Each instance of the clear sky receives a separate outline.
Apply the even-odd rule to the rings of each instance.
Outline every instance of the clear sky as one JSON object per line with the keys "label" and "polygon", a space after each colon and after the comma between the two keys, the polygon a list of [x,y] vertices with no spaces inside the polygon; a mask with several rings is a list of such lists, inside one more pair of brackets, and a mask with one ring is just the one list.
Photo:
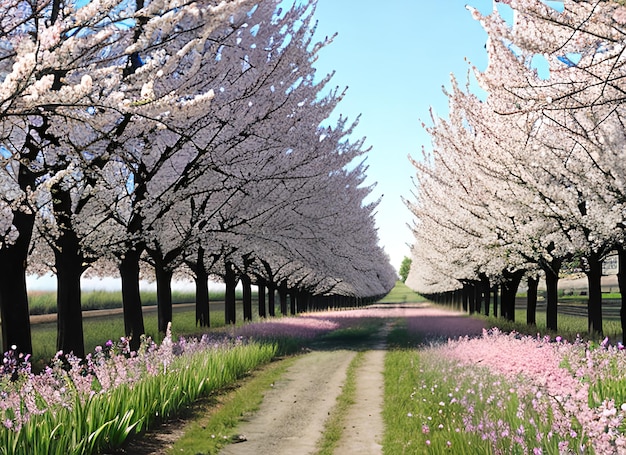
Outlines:
{"label": "clear sky", "polygon": [[347,94],[336,111],[352,119],[362,114],[354,139],[366,136],[366,144],[373,147],[367,160],[369,183],[377,182],[373,196],[384,195],[376,216],[381,246],[386,250],[394,267],[398,268],[404,256],[410,256],[412,215],[400,197],[411,199],[413,168],[406,155],[420,158],[422,147],[430,147],[430,140],[420,124],[430,122],[430,106],[442,117],[447,111],[447,101],[441,86],[449,86],[450,73],[454,73],[461,83],[465,81],[468,69],[467,59],[483,70],[487,61],[485,48],[486,34],[464,6],[469,4],[486,14],[492,10],[492,0],[387,0],[383,2],[372,0],[318,0],[316,15],[319,22],[317,32],[321,38],[338,33],[333,43],[321,51],[317,65],[318,71],[325,73],[335,70],[334,85],[348,88]]}

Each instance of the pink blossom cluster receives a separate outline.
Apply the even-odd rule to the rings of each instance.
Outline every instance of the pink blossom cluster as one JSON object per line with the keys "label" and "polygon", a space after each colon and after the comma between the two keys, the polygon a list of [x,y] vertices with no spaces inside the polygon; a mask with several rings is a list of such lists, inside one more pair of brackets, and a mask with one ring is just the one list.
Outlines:
{"label": "pink blossom cluster", "polygon": [[517,333],[504,334],[497,329],[491,329],[478,338],[465,337],[450,341],[444,346],[436,348],[439,354],[455,360],[466,366],[477,368],[485,367],[494,373],[503,376],[516,384],[515,393],[519,396],[530,397],[532,405],[540,415],[551,416],[553,436],[564,440],[574,435],[583,441],[587,440],[595,452],[605,454],[626,453],[626,438],[621,430],[626,412],[626,404],[615,401],[616,397],[610,395],[613,389],[601,386],[626,373],[626,360],[621,349],[606,344],[597,346],[577,340],[572,343],[547,337],[522,336]]}
{"label": "pink blossom cluster", "polygon": [[465,314],[433,306],[429,304],[417,305],[386,305],[375,305],[364,308],[346,311],[330,311],[313,313],[302,315],[306,318],[327,318],[333,321],[344,321],[352,318],[358,320],[364,318],[379,318],[404,319],[407,323],[407,330],[412,333],[418,333],[425,336],[434,336],[440,338],[456,337],[465,335],[472,336],[480,335],[485,327],[484,321],[465,317]]}
{"label": "pink blossom cluster", "polygon": [[147,376],[166,373],[174,360],[180,356],[220,349],[227,349],[244,342],[241,337],[233,338],[227,337],[213,338],[206,335],[199,339],[180,339],[176,342],[172,340],[170,328],[160,346],[149,338],[142,339],[141,348],[136,352],[131,352],[126,337],[117,342],[108,341],[104,346],[99,346],[84,359],[58,352],[47,367],[39,374],[32,373],[28,357],[24,358],[11,351],[4,354],[4,368],[0,377],[0,413],[4,427],[18,431],[32,416],[62,408],[72,408],[77,401],[84,404],[92,395],[105,393],[123,384],[132,386]]}

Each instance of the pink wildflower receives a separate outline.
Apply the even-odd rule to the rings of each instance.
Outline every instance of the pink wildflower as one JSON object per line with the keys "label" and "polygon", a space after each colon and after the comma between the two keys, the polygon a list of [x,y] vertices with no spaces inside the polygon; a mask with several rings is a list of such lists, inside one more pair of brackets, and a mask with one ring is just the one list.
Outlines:
{"label": "pink wildflower", "polygon": [[608,346],[609,342],[609,338],[608,337],[604,337],[606,338],[601,342],[601,346],[605,348]]}

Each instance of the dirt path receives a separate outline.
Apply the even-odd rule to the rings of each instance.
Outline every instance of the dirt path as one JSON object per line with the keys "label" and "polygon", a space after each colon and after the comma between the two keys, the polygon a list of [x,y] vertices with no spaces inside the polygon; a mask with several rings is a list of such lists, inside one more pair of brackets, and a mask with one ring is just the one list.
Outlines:
{"label": "dirt path", "polygon": [[[238,433],[245,435],[247,441],[226,447],[221,451],[220,455],[247,455],[270,454],[274,455],[313,454],[317,452],[316,445],[322,436],[326,419],[333,408],[345,382],[347,368],[357,351],[343,350],[313,351],[297,361],[282,380],[265,396],[261,409],[247,421],[238,427]],[[385,339],[390,326],[388,323],[372,340],[356,373],[356,389],[355,404],[351,406],[346,417],[342,435],[335,453],[339,455],[351,454],[376,455],[383,453],[381,445],[384,427],[382,416],[384,377]]]}
{"label": "dirt path", "polygon": [[297,454],[301,455],[315,453],[316,443],[322,434],[324,422],[335,404],[336,397],[341,393],[341,389],[346,377],[346,370],[356,353],[348,350],[316,351],[301,357],[274,386],[266,395],[259,411],[238,427],[237,432],[245,436],[247,441],[225,447],[220,453],[224,455]]}
{"label": "dirt path", "polygon": [[356,373],[356,389],[355,404],[351,406],[346,418],[342,436],[335,451],[337,455],[349,454],[370,455],[377,455],[382,453],[382,441],[384,429],[382,414],[384,398],[384,373],[385,347],[384,337],[388,327],[377,337],[377,341],[372,350],[367,351],[363,361]]}
{"label": "dirt path", "polygon": [[[247,440],[225,447],[220,455],[295,455],[316,454],[316,445],[322,435],[324,424],[335,403],[345,381],[348,366],[356,354],[356,349],[331,349],[315,350],[299,358],[265,395],[259,411],[245,418],[235,431]],[[350,407],[335,455],[355,454],[364,455],[378,455],[382,453],[382,440],[384,429],[382,417],[384,382],[383,372],[386,349],[385,340],[393,320],[404,319],[408,330],[429,337],[456,337],[464,335],[479,335],[483,328],[483,321],[463,317],[460,313],[439,309],[426,304],[405,304],[393,306],[389,305],[354,311],[352,317],[364,317],[362,311],[376,313],[373,317],[386,317],[389,322],[365,346],[359,345],[358,349],[365,350],[364,358],[356,373],[356,391],[355,404]],[[165,453],[165,447],[176,439],[176,431],[185,431],[173,424],[172,432],[162,439],[155,438],[156,445],[161,445],[160,450],[148,450],[139,452],[127,451],[144,455],[160,455]]]}

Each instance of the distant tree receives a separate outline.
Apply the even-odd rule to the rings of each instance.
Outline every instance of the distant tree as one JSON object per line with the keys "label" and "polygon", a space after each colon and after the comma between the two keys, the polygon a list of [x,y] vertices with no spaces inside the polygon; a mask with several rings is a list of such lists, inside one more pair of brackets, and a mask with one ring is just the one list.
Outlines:
{"label": "distant tree", "polygon": [[412,259],[408,257],[405,256],[402,261],[399,271],[399,274],[403,283],[405,283],[409,273],[412,263]]}

